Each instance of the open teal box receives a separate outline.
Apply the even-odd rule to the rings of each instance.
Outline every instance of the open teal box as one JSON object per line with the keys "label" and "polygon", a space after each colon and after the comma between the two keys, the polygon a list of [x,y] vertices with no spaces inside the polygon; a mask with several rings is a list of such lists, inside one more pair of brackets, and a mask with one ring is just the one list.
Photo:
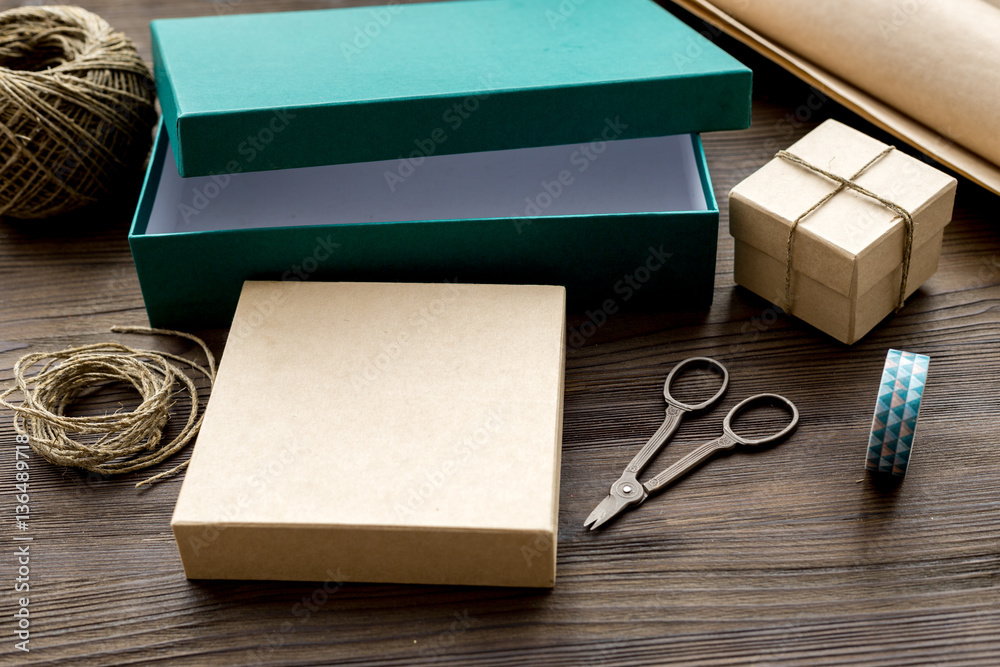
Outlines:
{"label": "open teal box", "polygon": [[712,299],[719,212],[697,131],[745,128],[749,123],[751,72],[650,0],[589,0],[585,3],[542,3],[525,0],[480,0],[306,12],[164,20],[152,23],[155,73],[164,116],[129,237],[151,325],[191,328],[229,325],[245,279],[495,282],[566,285],[570,310],[643,306],[664,310],[708,307]]}

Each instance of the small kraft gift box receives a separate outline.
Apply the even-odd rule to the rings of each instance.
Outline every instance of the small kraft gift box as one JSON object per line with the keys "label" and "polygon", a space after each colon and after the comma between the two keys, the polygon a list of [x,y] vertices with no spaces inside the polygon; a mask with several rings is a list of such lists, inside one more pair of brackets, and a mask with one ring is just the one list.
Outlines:
{"label": "small kraft gift box", "polygon": [[714,286],[719,213],[698,132],[749,126],[751,71],[651,0],[589,0],[584,3],[541,3],[518,0],[477,0],[153,21],[151,25],[155,77],[163,119],[129,238],[150,323],[171,328],[228,327],[245,280],[355,280],[545,284],[563,285],[575,311],[604,308],[700,309],[710,306]]}
{"label": "small kraft gift box", "polygon": [[737,185],[730,193],[730,231],[735,240],[735,281],[845,344],[857,342],[937,271],[944,229],[951,220],[957,181],[944,173],[831,118]]}

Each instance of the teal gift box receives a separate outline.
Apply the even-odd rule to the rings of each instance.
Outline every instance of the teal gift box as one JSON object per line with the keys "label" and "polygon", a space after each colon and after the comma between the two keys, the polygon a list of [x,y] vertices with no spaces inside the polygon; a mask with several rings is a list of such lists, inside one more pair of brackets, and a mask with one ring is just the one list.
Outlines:
{"label": "teal gift box", "polygon": [[246,279],[499,282],[566,285],[570,309],[614,309],[638,304],[663,309],[707,307],[712,298],[719,213],[697,132],[749,126],[751,72],[650,0],[589,0],[580,3],[530,0],[468,0],[407,5],[153,21],[154,66],[163,119],[129,237],[151,325],[180,327],[228,326]]}

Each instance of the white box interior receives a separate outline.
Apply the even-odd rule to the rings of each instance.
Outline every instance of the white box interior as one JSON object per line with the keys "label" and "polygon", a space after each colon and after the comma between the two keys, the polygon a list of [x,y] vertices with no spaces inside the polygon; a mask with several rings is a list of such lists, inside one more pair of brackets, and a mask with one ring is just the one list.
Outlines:
{"label": "white box interior", "polygon": [[180,179],[169,144],[146,231],[147,235],[250,228],[409,221],[587,215],[706,210],[707,206],[691,135],[672,136],[426,157],[418,164],[394,160],[269,171]]}

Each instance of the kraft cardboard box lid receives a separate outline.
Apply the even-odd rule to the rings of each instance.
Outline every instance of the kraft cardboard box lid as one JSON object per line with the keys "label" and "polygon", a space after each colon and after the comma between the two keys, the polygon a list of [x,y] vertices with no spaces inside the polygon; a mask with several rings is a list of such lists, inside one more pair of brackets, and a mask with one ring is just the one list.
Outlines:
{"label": "kraft cardboard box lid", "polygon": [[401,175],[425,156],[743,128],[750,126],[751,71],[650,0],[597,0],[541,3],[536,0],[465,0],[461,1],[310,11],[156,20],[151,25],[157,90],[180,174],[185,177],[401,158]]}
{"label": "kraft cardboard box lid", "polygon": [[[171,523],[189,578],[322,580],[328,568],[342,567],[344,580],[483,585],[551,586],[554,582],[558,513],[565,346],[565,290],[558,286],[389,283],[332,283],[291,281],[246,283]],[[522,544],[545,554],[526,556]]]}

